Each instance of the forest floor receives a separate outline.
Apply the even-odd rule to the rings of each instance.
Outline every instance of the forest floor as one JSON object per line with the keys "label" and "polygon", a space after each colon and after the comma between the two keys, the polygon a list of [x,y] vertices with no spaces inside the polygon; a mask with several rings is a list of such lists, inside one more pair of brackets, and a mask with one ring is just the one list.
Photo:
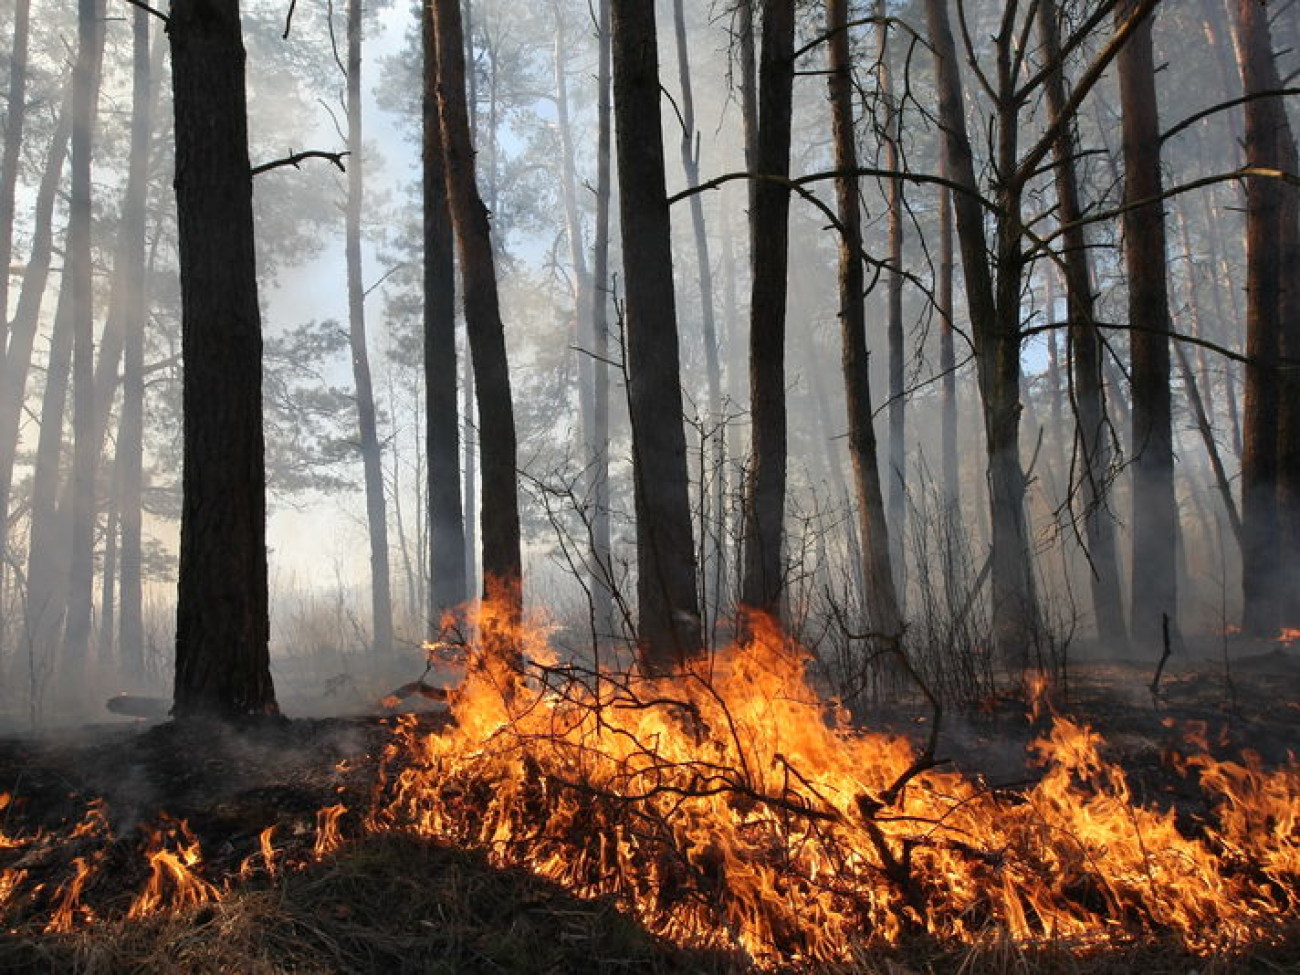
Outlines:
{"label": "forest floor", "polygon": [[[0,937],[0,972],[733,972],[745,967],[733,957],[687,952],[650,935],[606,902],[584,902],[522,871],[493,869],[483,855],[395,835],[363,835],[358,825],[374,794],[380,754],[392,731],[392,717],[377,713],[351,717],[299,719],[239,730],[157,723],[103,723],[47,737],[0,738],[0,799],[0,868],[20,868],[46,886],[25,915],[11,904]],[[1170,660],[1152,697],[1153,666],[1100,661],[1076,662],[1051,705],[1102,732],[1106,757],[1125,768],[1138,801],[1183,809],[1199,801],[1185,778],[1173,774],[1165,755],[1195,735],[1221,759],[1253,751],[1268,768],[1300,755],[1300,648],[1235,641],[1202,645]],[[1081,959],[1062,949],[1003,946],[978,952],[912,943],[833,971],[905,975],[912,972],[1198,972],[1300,972],[1300,933],[1288,941],[1229,958],[1203,959],[1151,945]],[[1037,775],[1026,748],[1046,725],[1021,702],[1007,699],[943,717],[937,756],[995,786],[1017,787]],[[121,919],[151,872],[130,835],[163,814],[186,822],[203,849],[205,877],[233,881],[223,898],[177,914]],[[70,932],[48,933],[42,929],[75,856],[92,857],[99,871],[88,882]],[[883,708],[873,725],[924,740],[932,716],[920,705]],[[103,800],[111,842],[92,855],[86,840],[67,839],[93,800]],[[325,858],[312,855],[321,809],[341,803],[347,810],[338,826],[348,841]],[[280,869],[237,880],[241,865],[257,858],[259,833],[273,825]],[[5,839],[39,833],[61,839],[57,850],[37,842],[21,850]],[[434,709],[419,717],[431,729],[447,718]],[[8,896],[0,882],[0,911]]]}

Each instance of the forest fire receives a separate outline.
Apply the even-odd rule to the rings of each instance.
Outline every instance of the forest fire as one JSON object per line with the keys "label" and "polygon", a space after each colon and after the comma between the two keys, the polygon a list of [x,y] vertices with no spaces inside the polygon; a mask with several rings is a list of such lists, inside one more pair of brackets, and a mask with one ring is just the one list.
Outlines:
{"label": "forest fire", "polygon": [[[848,961],[855,952],[923,936],[948,944],[1053,944],[1081,952],[1167,938],[1198,954],[1275,941],[1300,902],[1300,763],[1269,770],[1253,757],[1219,762],[1190,734],[1187,755],[1169,755],[1170,764],[1203,792],[1205,816],[1140,801],[1122,768],[1102,758],[1102,737],[1083,724],[1057,715],[1031,748],[1036,782],[1006,789],[949,769],[901,737],[859,731],[812,689],[805,672],[809,656],[774,627],[757,618],[749,640],[668,679],[603,672],[557,661],[541,628],[512,629],[502,617],[484,613],[461,686],[449,693],[454,722],[433,732],[409,715],[399,720],[380,765],[364,830],[396,832],[484,852],[499,866],[522,866],[584,898],[610,898],[652,930],[683,946],[739,951],[759,966]],[[319,807],[313,828],[277,847],[269,826],[248,842],[253,852],[227,867],[206,861],[187,823],[161,816],[134,844],[139,890],[112,915],[132,920],[192,910],[227,898],[236,884],[329,859],[355,836],[344,802]],[[111,916],[89,892],[109,870],[115,843],[104,804],[97,803],[66,833],[3,834],[0,913],[28,917],[40,907],[47,932],[68,932]],[[62,850],[58,879],[47,861]]]}
{"label": "forest fire", "polygon": [[751,640],[680,676],[661,680],[604,674],[551,663],[538,637],[526,632],[516,642],[536,664],[529,682],[509,681],[501,665],[478,660],[451,702],[457,723],[445,733],[423,734],[404,724],[388,752],[389,775],[370,823],[486,849],[500,863],[521,864],[586,896],[613,895],[652,928],[681,943],[742,948],[759,963],[845,959],[856,945],[896,943],[912,931],[966,943],[1007,935],[1019,941],[1063,940],[1080,948],[1166,933],[1198,952],[1269,939],[1300,893],[1300,765],[1272,771],[1195,754],[1182,764],[1186,775],[1197,776],[1216,814],[1204,823],[1179,823],[1177,813],[1140,804],[1121,768],[1100,758],[1101,738],[1087,727],[1059,716],[1033,748],[1043,776],[1030,788],[1011,792],[944,770],[901,738],[857,732],[811,690],[805,676],[806,654],[760,620]]}

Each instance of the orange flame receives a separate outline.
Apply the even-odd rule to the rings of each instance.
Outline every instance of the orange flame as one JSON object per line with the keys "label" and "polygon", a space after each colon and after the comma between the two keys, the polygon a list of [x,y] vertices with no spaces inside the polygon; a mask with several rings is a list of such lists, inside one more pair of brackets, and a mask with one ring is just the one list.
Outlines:
{"label": "orange flame", "polygon": [[[488,651],[472,661],[451,703],[457,724],[439,733],[421,733],[412,719],[400,723],[388,752],[382,800],[368,823],[373,829],[396,828],[486,850],[499,863],[524,865],[584,896],[614,896],[652,929],[682,944],[740,947],[762,964],[847,960],[862,944],[895,943],[910,929],[966,943],[999,929],[1021,941],[1062,938],[1078,944],[1107,943],[1146,933],[1171,932],[1200,952],[1268,937],[1300,892],[1300,830],[1296,829],[1300,768],[1277,770],[1207,761],[1198,768],[1221,815],[1200,837],[1184,836],[1172,813],[1137,802],[1122,770],[1102,757],[1100,735],[1061,717],[1033,748],[1044,769],[1039,783],[1020,795],[999,794],[960,774],[929,767],[905,739],[852,731],[809,687],[804,674],[807,655],[769,623],[758,621],[749,640],[672,678],[652,679],[542,663],[510,681]],[[508,637],[523,659],[553,661],[538,632],[525,628]]]}
{"label": "orange flame", "polygon": [[82,904],[82,897],[87,882],[95,871],[95,866],[86,857],[76,857],[73,861],[74,873],[72,878],[58,891],[56,907],[44,929],[46,933],[65,933],[73,930],[78,917],[87,922],[95,920],[94,911]]}
{"label": "orange flame", "polygon": [[127,919],[139,919],[161,912],[178,912],[218,900],[221,895],[218,889],[195,872],[202,861],[200,845],[184,821],[169,821],[161,828],[151,831],[147,856],[151,870],[149,881],[128,909]]}
{"label": "orange flame", "polygon": [[[0,850],[13,849],[23,846],[22,842],[7,835],[4,829],[0,828]],[[5,792],[0,794],[0,813],[2,813],[10,807],[13,801],[11,794]]]}
{"label": "orange flame", "polygon": [[1294,642],[1300,639],[1300,628],[1292,628],[1288,627],[1280,630],[1276,639],[1285,646],[1289,646]]}
{"label": "orange flame", "polygon": [[346,811],[346,807],[340,802],[331,806],[320,809],[317,813],[316,837],[313,848],[313,857],[319,860],[334,852],[342,843],[338,825],[340,819]]}
{"label": "orange flame", "polygon": [[100,798],[90,802],[84,816],[69,835],[69,842],[87,840],[97,844],[89,855],[75,857],[72,862],[74,874],[55,894],[55,907],[45,928],[46,933],[63,933],[73,930],[78,919],[87,922],[95,920],[95,912],[81,902],[88,883],[98,871],[99,864],[107,850],[102,844],[111,834],[106,805]]}

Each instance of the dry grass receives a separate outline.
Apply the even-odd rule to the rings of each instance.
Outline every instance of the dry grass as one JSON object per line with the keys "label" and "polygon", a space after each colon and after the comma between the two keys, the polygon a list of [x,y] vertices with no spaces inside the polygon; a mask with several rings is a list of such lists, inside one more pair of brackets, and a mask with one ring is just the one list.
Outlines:
{"label": "dry grass", "polygon": [[69,935],[45,935],[36,930],[10,932],[0,938],[0,972],[119,973],[371,973],[591,973],[727,972],[727,959],[684,953],[651,937],[606,903],[584,903],[524,872],[493,870],[481,856],[392,834],[367,837],[345,847],[337,857],[299,872],[234,890],[225,901],[180,915],[139,922],[105,921]]}
{"label": "dry grass", "polygon": [[[653,937],[606,902],[584,902],[523,871],[493,869],[483,856],[390,833],[369,836],[345,845],[336,857],[275,879],[263,878],[234,889],[224,901],[182,914],[135,922],[105,921],[66,935],[47,935],[34,928],[0,934],[0,972],[105,975],[116,973],[237,973],[241,975],[360,973],[440,975],[455,973],[692,973],[734,975],[749,970],[742,958],[682,950]],[[898,950],[862,952],[852,963],[804,970],[822,975],[1118,975],[1211,975],[1300,972],[1300,936],[1280,946],[1260,947],[1232,957],[1196,958],[1171,945],[1150,944],[1083,954],[1060,942],[1029,948],[993,934],[978,946],[957,949],[917,937]]]}

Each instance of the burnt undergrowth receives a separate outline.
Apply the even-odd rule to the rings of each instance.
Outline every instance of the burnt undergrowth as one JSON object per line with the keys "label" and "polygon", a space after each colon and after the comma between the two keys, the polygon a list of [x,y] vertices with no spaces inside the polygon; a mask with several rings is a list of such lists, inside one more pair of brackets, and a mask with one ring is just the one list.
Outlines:
{"label": "burnt undergrowth", "polygon": [[[0,812],[0,838],[44,836],[44,840],[0,847],[0,868],[25,872],[25,896],[0,895],[5,925],[0,940],[0,972],[106,972],[740,972],[752,967],[742,953],[688,951],[646,931],[609,899],[582,900],[519,867],[502,869],[481,853],[411,836],[401,830],[375,834],[364,829],[392,720],[368,717],[296,721],[245,729],[170,723],[144,728],[99,728],[57,740],[0,741],[0,791],[13,797]],[[1078,669],[1067,707],[1105,733],[1107,757],[1126,769],[1140,798],[1178,811],[1181,828],[1195,833],[1205,814],[1186,775],[1176,773],[1176,755],[1190,741],[1220,756],[1254,753],[1264,765],[1284,761],[1300,740],[1300,714],[1290,673],[1238,671],[1230,692],[1215,669],[1180,668],[1168,675],[1158,699],[1146,694],[1137,668],[1100,664]],[[1300,972],[1300,926],[1282,917],[1270,941],[1207,957],[1155,935],[1101,948],[1050,938],[1026,945],[992,923],[970,944],[942,943],[916,931],[895,948],[865,947],[836,964],[791,964],[790,971],[902,975],[913,972]],[[1038,774],[1025,761],[1024,742],[1035,734],[1035,722],[1023,703],[1002,698],[981,710],[947,715],[937,755],[996,787],[1014,788]],[[149,875],[148,854],[181,821],[203,854],[194,874],[221,894],[206,901],[133,919],[127,917]],[[94,858],[94,867],[67,928],[52,930],[51,918],[75,877],[77,859]],[[880,724],[922,740],[928,736],[925,708],[901,705],[877,715]],[[342,808],[329,842],[322,846],[322,809]],[[444,712],[419,717],[427,731],[446,723]],[[103,821],[76,837],[91,807]]]}

